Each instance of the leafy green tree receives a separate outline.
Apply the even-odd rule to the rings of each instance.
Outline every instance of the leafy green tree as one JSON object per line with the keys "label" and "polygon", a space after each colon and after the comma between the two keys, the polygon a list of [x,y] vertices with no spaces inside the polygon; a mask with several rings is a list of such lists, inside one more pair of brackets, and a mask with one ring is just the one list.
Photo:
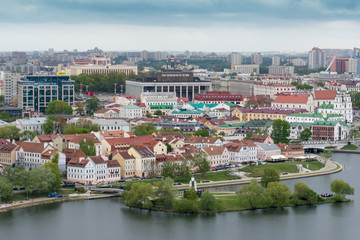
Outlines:
{"label": "leafy green tree", "polygon": [[194,202],[198,200],[199,196],[198,196],[196,191],[195,191],[194,187],[190,187],[189,190],[187,190],[185,195],[186,199],[190,200]]}
{"label": "leafy green tree", "polygon": [[209,211],[214,210],[216,207],[216,203],[214,195],[207,191],[202,193],[200,201],[200,208],[204,210]]}
{"label": "leafy green tree", "polygon": [[261,186],[265,188],[267,187],[270,182],[279,182],[280,178],[280,176],[278,172],[273,168],[265,168],[264,171],[264,173],[261,179]]}
{"label": "leafy green tree", "polygon": [[188,199],[184,198],[181,199],[173,201],[173,210],[178,211],[176,212],[181,212],[194,213],[198,212],[198,208],[196,204],[192,201]]}
{"label": "leafy green tree", "polygon": [[85,111],[84,106],[81,102],[77,101],[78,102],[75,102],[76,109],[75,110],[76,114],[82,116],[86,115],[85,114]]}
{"label": "leafy green tree", "polygon": [[303,141],[307,141],[311,138],[312,134],[311,130],[309,128],[305,128],[300,134],[300,139]]}
{"label": "leafy green tree", "polygon": [[3,106],[5,102],[5,98],[4,95],[0,95],[0,106]]}
{"label": "leafy green tree", "polygon": [[173,149],[171,145],[167,143],[166,142],[167,150],[168,154],[169,153],[173,151]]}
{"label": "leafy green tree", "polygon": [[245,135],[244,140],[249,140],[254,133],[253,131],[249,131],[247,132],[246,133],[246,137]]}
{"label": "leafy green tree", "polygon": [[317,193],[315,192],[306,185],[305,183],[301,182],[296,182],[294,186],[294,195],[293,193],[294,198],[304,200],[311,204],[316,204],[318,199]]}
{"label": "leafy green tree", "polygon": [[15,126],[2,126],[4,127],[0,127],[0,138],[14,140],[19,140],[20,134],[19,136],[20,129]]}
{"label": "leafy green tree", "polygon": [[61,187],[61,183],[55,173],[54,174],[52,170],[50,167],[44,166],[41,166],[34,168],[29,171],[29,180],[28,180],[26,188],[28,188],[30,192],[35,191],[41,193],[48,193],[53,192],[57,190]]}
{"label": "leafy green tree", "polygon": [[86,110],[86,114],[90,116],[94,115],[94,111],[95,112],[100,109],[99,103],[99,99],[96,97],[92,97],[88,98],[85,102]]}
{"label": "leafy green tree", "polygon": [[271,135],[272,138],[276,144],[281,143],[288,143],[290,139],[286,139],[290,136],[290,125],[287,121],[278,119],[274,121],[272,126],[273,128]]}
{"label": "leafy green tree", "polygon": [[4,111],[0,112],[0,120],[8,122],[10,122],[10,114],[8,112]]}
{"label": "leafy green tree", "polygon": [[37,135],[39,135],[29,130],[26,130],[21,133],[20,134],[20,140],[25,141],[29,141],[33,140],[36,136]]}
{"label": "leafy green tree", "polygon": [[199,172],[200,173],[201,173],[203,177],[208,170],[209,172],[210,164],[208,160],[207,161],[206,154],[204,152],[200,152],[200,153],[195,154],[191,160],[193,165],[193,166],[198,168]]}
{"label": "leafy green tree", "polygon": [[199,128],[201,129],[199,129],[196,131],[194,133],[195,136],[208,137],[209,135],[209,131],[205,129]]}
{"label": "leafy green tree", "polygon": [[318,82],[317,85],[319,87],[324,87],[326,85],[322,82]]}
{"label": "leafy green tree", "polygon": [[350,92],[349,93],[351,98],[352,104],[352,106],[360,107],[360,92],[352,91]]}
{"label": "leafy green tree", "polygon": [[48,116],[46,119],[45,123],[42,126],[43,131],[44,129],[45,134],[53,134],[54,132],[54,123],[56,119],[56,117],[54,116]]}
{"label": "leafy green tree", "polygon": [[151,123],[147,123],[143,125],[139,125],[135,126],[134,134],[137,136],[150,135],[155,132],[156,132],[156,126]]}
{"label": "leafy green tree", "polygon": [[250,184],[243,185],[241,188],[238,193],[240,198],[240,200],[245,200],[249,205],[251,209],[254,209],[262,207],[266,207],[272,204],[271,198],[269,196],[266,192],[265,189],[258,184],[256,179],[252,179]]}
{"label": "leafy green tree", "polygon": [[333,153],[332,149],[327,149],[325,148],[324,150],[320,155],[325,158],[328,159],[330,159],[331,158]]}
{"label": "leafy green tree", "polygon": [[157,196],[162,205],[163,206],[169,209],[172,207],[172,203],[175,198],[176,194],[176,193],[173,186],[174,182],[172,178],[167,177],[163,179],[162,178],[160,185],[157,190]]}
{"label": "leafy green tree", "polygon": [[330,184],[330,187],[331,191],[338,195],[342,195],[344,197],[347,195],[354,195],[354,188],[353,188],[347,183],[342,180],[338,179],[334,179]]}
{"label": "leafy green tree", "polygon": [[148,118],[152,116],[152,114],[150,113],[146,113],[146,117],[148,117]]}
{"label": "leafy green tree", "polygon": [[50,102],[47,107],[46,110],[46,114],[64,114],[68,115],[72,114],[72,107],[67,104],[66,102],[59,100],[55,100],[51,102]]}
{"label": "leafy green tree", "polygon": [[94,142],[91,140],[87,140],[87,141],[83,139],[80,142],[80,149],[88,156],[95,156],[96,154],[96,148]]}
{"label": "leafy green tree", "polygon": [[286,184],[278,182],[270,182],[268,185],[267,190],[271,197],[273,201],[273,207],[282,207],[286,206],[291,195],[291,192],[289,188]]}
{"label": "leafy green tree", "polygon": [[161,116],[162,115],[162,111],[160,110],[156,110],[154,113],[154,115]]}
{"label": "leafy green tree", "polygon": [[132,183],[130,191],[126,193],[125,197],[126,205],[131,206],[129,207],[145,208],[150,209],[153,205],[151,198],[154,197],[154,193],[152,185],[148,183],[142,183],[138,182],[133,184]]}
{"label": "leafy green tree", "polygon": [[0,176],[0,201],[3,202],[11,202],[13,199],[13,190],[12,185],[4,176]]}

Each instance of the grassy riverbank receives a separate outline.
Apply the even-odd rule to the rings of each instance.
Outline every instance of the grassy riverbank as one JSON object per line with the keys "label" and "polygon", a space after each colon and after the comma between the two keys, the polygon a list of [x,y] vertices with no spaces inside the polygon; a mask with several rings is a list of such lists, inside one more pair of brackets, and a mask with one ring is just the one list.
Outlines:
{"label": "grassy riverbank", "polygon": [[275,170],[278,174],[280,174],[284,172],[289,173],[298,173],[299,171],[296,165],[301,163],[303,167],[313,171],[318,170],[319,170],[324,167],[324,164],[318,161],[309,161],[307,162],[289,162],[273,163],[269,163],[261,165],[253,166],[248,166],[241,169],[239,170],[242,171],[249,172],[251,177],[262,177],[264,173],[265,168],[271,168]]}

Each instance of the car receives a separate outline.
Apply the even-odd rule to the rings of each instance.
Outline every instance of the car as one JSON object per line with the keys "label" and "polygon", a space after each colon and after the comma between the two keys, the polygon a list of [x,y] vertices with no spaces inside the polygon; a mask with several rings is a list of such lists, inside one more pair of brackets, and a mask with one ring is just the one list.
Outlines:
{"label": "car", "polygon": [[145,180],[146,178],[145,177],[141,177],[140,180]]}
{"label": "car", "polygon": [[216,168],[212,168],[212,171],[217,171],[217,169]]}
{"label": "car", "polygon": [[48,195],[49,198],[56,197],[57,193],[55,192],[53,192],[49,194]]}

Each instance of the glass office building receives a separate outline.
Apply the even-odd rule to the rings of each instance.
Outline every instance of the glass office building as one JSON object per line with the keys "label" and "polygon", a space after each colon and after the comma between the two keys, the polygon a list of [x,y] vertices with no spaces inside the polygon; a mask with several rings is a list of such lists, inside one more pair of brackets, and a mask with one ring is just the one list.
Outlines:
{"label": "glass office building", "polygon": [[61,100],[69,104],[70,106],[74,104],[74,81],[70,79],[70,76],[54,75],[45,75],[43,76],[26,76],[25,80],[19,82],[18,87],[18,107],[27,110],[39,112],[43,112],[44,113],[48,105],[52,101],[57,100]]}

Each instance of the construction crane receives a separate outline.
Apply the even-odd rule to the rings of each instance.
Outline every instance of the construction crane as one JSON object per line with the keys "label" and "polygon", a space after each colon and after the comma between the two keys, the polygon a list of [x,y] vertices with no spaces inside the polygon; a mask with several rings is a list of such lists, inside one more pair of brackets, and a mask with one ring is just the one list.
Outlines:
{"label": "construction crane", "polygon": [[11,103],[12,106],[15,106],[15,101],[17,100],[18,96],[18,94],[13,100]]}
{"label": "construction crane", "polygon": [[325,71],[326,73],[330,68],[331,66],[334,62],[336,58],[336,56],[334,56],[331,61],[331,62]]}

